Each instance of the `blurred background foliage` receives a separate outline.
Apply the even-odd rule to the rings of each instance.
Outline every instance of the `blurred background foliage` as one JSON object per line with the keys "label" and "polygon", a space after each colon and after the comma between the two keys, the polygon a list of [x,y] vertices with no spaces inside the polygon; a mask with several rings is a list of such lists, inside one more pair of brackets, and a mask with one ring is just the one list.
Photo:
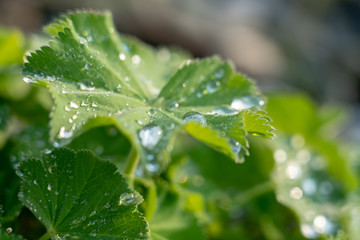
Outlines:
{"label": "blurred background foliage", "polygon": [[[153,45],[179,45],[198,57],[216,54],[234,61],[237,69],[255,79],[264,93],[268,96],[267,111],[272,119],[277,137],[273,142],[252,139],[251,155],[243,165],[235,165],[224,156],[185,136],[181,136],[168,172],[158,179],[161,183],[169,183],[187,198],[180,200],[173,189],[157,189],[169,200],[169,209],[147,209],[146,200],[142,206],[146,216],[150,216],[155,210],[155,217],[149,223],[161,223],[161,217],[177,216],[184,221],[196,221],[206,226],[205,232],[209,239],[335,239],[340,240],[360,238],[360,151],[359,147],[360,137],[360,4],[357,0],[301,1],[273,0],[262,1],[238,0],[105,0],[101,1],[89,0],[1,0],[0,5],[0,103],[0,186],[3,190],[0,194],[2,231],[9,229],[30,239],[36,239],[44,230],[40,223],[26,210],[22,209],[17,199],[19,181],[11,167],[28,151],[35,155],[48,146],[47,133],[48,115],[52,102],[46,90],[28,86],[21,79],[21,64],[28,49],[34,49],[46,43],[46,38],[40,36],[41,28],[53,18],[65,11],[78,8],[111,9],[119,32],[132,34]],[[111,127],[94,129],[75,139],[70,147],[95,149],[96,154],[111,161],[126,158],[129,143]],[[188,229],[166,235],[173,238],[180,235],[191,234],[192,228]],[[141,193],[151,195],[145,183],[137,183]],[[123,142],[124,149],[115,149],[110,146],[113,141]],[[185,213],[172,213],[170,205],[175,205]],[[196,230],[199,237],[204,235]]]}

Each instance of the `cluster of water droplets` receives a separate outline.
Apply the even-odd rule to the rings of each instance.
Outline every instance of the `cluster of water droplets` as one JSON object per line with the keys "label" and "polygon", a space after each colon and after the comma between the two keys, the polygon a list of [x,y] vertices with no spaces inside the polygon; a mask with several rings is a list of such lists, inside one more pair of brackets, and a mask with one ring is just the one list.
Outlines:
{"label": "cluster of water droplets", "polygon": [[[338,211],[335,206],[338,201],[341,201],[344,195],[342,187],[328,174],[326,169],[327,163],[326,159],[320,155],[306,147],[304,138],[300,135],[293,135],[291,138],[283,137],[280,144],[281,148],[277,149],[274,153],[274,158],[276,163],[276,167],[273,173],[273,177],[278,186],[277,193],[277,198],[282,202],[293,207],[300,216],[301,224],[301,231],[306,238],[316,238],[323,234],[327,235],[336,233],[338,226]],[[334,203],[334,208],[325,207]]]}

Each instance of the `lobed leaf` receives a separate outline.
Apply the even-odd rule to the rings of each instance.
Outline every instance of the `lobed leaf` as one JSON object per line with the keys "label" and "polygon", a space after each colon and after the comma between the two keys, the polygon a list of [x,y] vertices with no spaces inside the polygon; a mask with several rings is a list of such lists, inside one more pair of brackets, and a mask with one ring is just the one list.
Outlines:
{"label": "lobed leaf", "polygon": [[259,121],[264,113],[255,110],[265,104],[251,80],[234,72],[232,65],[216,57],[203,60],[187,61],[180,66],[180,63],[187,59],[188,55],[178,50],[164,49],[154,49],[139,41],[116,33],[109,13],[75,12],[59,18],[45,29],[55,37],[47,45],[28,56],[24,71],[26,81],[48,86],[56,104],[52,112],[50,136],[55,146],[64,146],[75,136],[94,126],[113,124],[127,136],[141,157],[149,173],[155,173],[169,160],[169,154],[177,132],[189,122],[197,122],[209,128],[202,134],[190,126],[185,128],[189,133],[199,139],[204,140],[209,132],[213,131],[212,135],[217,135],[223,144],[219,144],[212,141],[207,143],[235,160],[240,159],[247,153],[246,127],[243,123],[243,111],[252,108],[259,116],[254,123],[248,124],[249,133],[271,137],[269,121]]}
{"label": "lobed leaf", "polygon": [[116,172],[116,167],[112,164],[98,159],[88,151],[81,151],[75,152],[65,149],[57,149],[52,152],[43,155],[41,160],[33,159],[21,162],[18,170],[18,174],[22,180],[21,192],[19,194],[20,199],[46,227],[52,236],[63,238],[68,237],[82,239],[147,239],[147,224],[142,214],[137,211],[137,205],[143,200],[139,194],[129,189],[123,177]]}

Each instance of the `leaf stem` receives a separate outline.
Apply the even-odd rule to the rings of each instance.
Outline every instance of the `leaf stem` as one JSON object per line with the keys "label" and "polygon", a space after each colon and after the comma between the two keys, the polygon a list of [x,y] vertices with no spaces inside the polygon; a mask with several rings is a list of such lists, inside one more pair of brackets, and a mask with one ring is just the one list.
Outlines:
{"label": "leaf stem", "polygon": [[274,189],[274,185],[272,181],[269,181],[262,183],[236,196],[234,200],[234,203],[239,205],[243,205],[258,197],[271,191]]}
{"label": "leaf stem", "polygon": [[49,231],[47,232],[42,236],[38,239],[40,240],[47,240],[51,238],[51,232]]}
{"label": "leaf stem", "polygon": [[133,182],[134,174],[134,173],[139,161],[139,155],[135,147],[133,146],[130,151],[125,168],[124,172],[125,176],[126,174],[129,178],[131,184]]}

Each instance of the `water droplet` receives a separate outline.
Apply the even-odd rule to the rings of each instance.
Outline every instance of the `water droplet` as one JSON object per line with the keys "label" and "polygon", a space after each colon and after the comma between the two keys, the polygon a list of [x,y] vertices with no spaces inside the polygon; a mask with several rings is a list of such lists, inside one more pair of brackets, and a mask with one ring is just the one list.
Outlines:
{"label": "water droplet", "polygon": [[220,79],[221,78],[224,76],[224,69],[219,69],[214,73],[215,77]]}
{"label": "water droplet", "polygon": [[205,126],[206,124],[207,126],[207,122],[205,117],[201,114],[197,112],[189,112],[185,114],[184,113],[183,120],[186,123],[191,122],[195,122],[200,123],[200,124]]}
{"label": "water droplet", "polygon": [[129,80],[131,79],[127,76],[123,79],[127,82],[131,81]]}
{"label": "water droplet", "polygon": [[71,101],[70,103],[70,107],[75,108],[75,109],[79,108],[79,103],[76,101]]}
{"label": "water droplet", "polygon": [[260,103],[261,99],[255,96],[244,96],[242,97],[233,99],[232,104],[231,102],[231,107],[239,111],[251,108],[256,106],[260,106],[261,105]]}
{"label": "water droplet", "polygon": [[317,189],[317,185],[315,180],[310,178],[306,179],[302,182],[302,188],[303,190],[306,195],[314,195],[316,193]]}
{"label": "water droplet", "polygon": [[37,82],[32,79],[27,77],[25,77],[24,76],[23,81],[28,84],[30,83],[34,83]]}
{"label": "water droplet", "polygon": [[329,234],[333,232],[334,230],[334,224],[328,220],[325,216],[321,215],[319,215],[315,217],[313,222],[315,230],[320,233],[325,234]]}
{"label": "water droplet", "polygon": [[209,81],[211,82],[207,82],[206,85],[206,89],[208,93],[212,93],[216,92],[219,88],[221,84],[221,82],[219,81]]}
{"label": "water droplet", "polygon": [[52,191],[52,187],[50,183],[49,183],[47,187],[47,189],[48,191]]}
{"label": "water droplet", "polygon": [[238,113],[237,111],[229,107],[225,106],[221,107],[218,107],[211,111],[213,112],[210,113],[217,115],[234,115]]}
{"label": "water droplet", "polygon": [[124,53],[120,53],[119,55],[119,59],[123,61],[126,59],[126,55]]}
{"label": "water droplet", "polygon": [[313,239],[318,237],[318,234],[314,228],[309,224],[301,224],[301,225],[300,229],[302,233],[306,238]]}
{"label": "water droplet", "polygon": [[168,108],[171,109],[177,109],[179,107],[179,103],[175,101],[171,101],[168,105]]}
{"label": "water droplet", "polygon": [[290,163],[287,167],[286,170],[286,174],[288,177],[288,178],[292,179],[296,179],[300,178],[302,174],[302,170],[301,168],[298,164],[294,163]]}
{"label": "water droplet", "polygon": [[125,192],[121,194],[119,200],[119,205],[123,205],[127,206],[133,203],[135,198],[135,197],[134,193],[129,193]]}
{"label": "water droplet", "polygon": [[88,43],[86,39],[82,37],[79,37],[79,40],[80,44],[85,45],[89,44]]}
{"label": "water droplet", "polygon": [[109,202],[108,204],[107,202],[104,206],[105,208],[109,208],[110,206]]}
{"label": "water droplet", "polygon": [[65,111],[70,111],[71,109],[67,106],[64,107]]}
{"label": "water droplet", "polygon": [[86,63],[84,67],[86,70],[89,70],[91,66],[89,63]]}
{"label": "water droplet", "polygon": [[115,89],[115,92],[120,92],[120,91],[122,87],[122,85],[120,84],[118,84]]}
{"label": "water droplet", "polygon": [[171,55],[170,51],[166,48],[161,48],[157,53],[157,57],[159,61],[161,61],[165,62],[170,60],[171,56]]}
{"label": "water droplet", "polygon": [[233,138],[229,138],[228,143],[231,147],[232,152],[236,155],[240,153],[241,148],[241,144],[235,139]]}
{"label": "water droplet", "polygon": [[36,185],[38,185],[37,181],[35,180],[32,182]]}
{"label": "water droplet", "polygon": [[93,107],[97,107],[98,105],[94,102],[90,105]]}
{"label": "water droplet", "polygon": [[303,147],[305,143],[305,140],[301,135],[297,134],[293,136],[292,136],[291,140],[291,144],[293,148],[298,149]]}
{"label": "water droplet", "polygon": [[141,60],[141,59],[138,55],[134,55],[131,59],[133,64],[137,65],[140,64]]}
{"label": "water droplet", "polygon": [[285,161],[286,161],[287,157],[287,155],[285,151],[281,149],[279,149],[275,151],[273,155],[274,158],[276,162],[281,163]]}
{"label": "water droplet", "polygon": [[68,138],[72,137],[73,133],[70,129],[70,131],[66,131],[66,129],[63,125],[60,129],[58,136],[60,138]]}
{"label": "water droplet", "polygon": [[94,84],[91,80],[87,79],[83,80],[83,81],[79,83],[81,90],[89,91],[93,91],[95,88]]}
{"label": "water droplet", "polygon": [[150,150],[151,150],[157,145],[161,138],[163,134],[163,132],[161,128],[159,126],[155,125],[148,125],[139,131],[138,135],[142,145],[146,148]]}
{"label": "water droplet", "polygon": [[299,187],[295,187],[291,189],[290,192],[290,197],[297,200],[301,198],[303,196],[303,192]]}
{"label": "water droplet", "polygon": [[150,161],[152,162],[148,162],[145,167],[148,172],[153,174],[158,172],[160,168],[159,164],[155,161]]}

